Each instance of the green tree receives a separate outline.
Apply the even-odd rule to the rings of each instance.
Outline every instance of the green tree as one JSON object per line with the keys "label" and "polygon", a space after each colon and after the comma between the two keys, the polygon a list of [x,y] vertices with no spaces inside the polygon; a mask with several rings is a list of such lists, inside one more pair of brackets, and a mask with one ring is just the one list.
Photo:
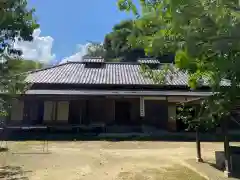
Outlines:
{"label": "green tree", "polygon": [[87,48],[87,52],[85,56],[86,58],[87,56],[94,57],[105,57],[106,51],[104,47],[101,43],[96,42],[92,42],[88,44]]}
{"label": "green tree", "polygon": [[[157,58],[162,60],[160,61],[167,61],[167,62],[171,61],[169,54],[169,53],[163,57],[162,55],[158,56],[159,55],[146,55],[142,46],[135,41],[137,36],[139,38],[148,35],[150,35],[157,32],[160,27],[154,20],[151,24],[151,28],[147,27],[138,28],[137,29],[135,23],[138,21],[130,20],[124,20],[114,26],[113,27],[112,32],[108,33],[105,37],[104,42],[103,44],[106,51],[105,57],[107,59],[105,60],[123,61],[132,62],[136,62],[138,58],[151,57],[155,57]],[[144,13],[141,18],[142,21],[147,21],[152,20],[150,14],[145,9]]]}
{"label": "green tree", "polygon": [[[135,23],[135,28],[143,31],[148,30],[149,33],[144,34],[131,39],[131,44],[143,47],[147,54],[157,56],[166,53],[175,52],[175,61],[176,67],[189,73],[189,86],[192,88],[197,88],[202,85],[202,82],[208,83],[212,91],[215,95],[206,100],[204,110],[199,118],[205,120],[201,122],[207,123],[211,122],[215,119],[221,119],[229,114],[230,111],[235,104],[236,100],[239,95],[240,69],[237,68],[240,64],[239,58],[240,54],[239,32],[240,28],[240,20],[238,2],[233,0],[226,0],[220,1],[214,0],[210,2],[209,0],[193,0],[173,1],[169,0],[153,1],[140,0],[142,9],[147,9],[147,13],[143,12],[139,13],[136,7],[131,0],[120,0],[119,5],[120,9],[129,11],[131,10],[136,16]],[[151,24],[158,24],[158,30],[153,32]],[[146,17],[144,13],[148,15]]]}
{"label": "green tree", "polygon": [[[34,30],[39,27],[34,16],[34,9],[27,8],[27,0],[1,0],[0,3],[0,61],[1,59],[0,66],[1,69],[0,74],[1,79],[0,84],[0,92],[6,94],[1,96],[4,103],[4,108],[8,107],[8,100],[12,98],[16,92],[21,91],[24,87],[23,80],[22,76],[18,75],[14,75],[15,69],[17,67],[12,65],[13,59],[18,59],[22,52],[14,48],[13,44],[16,39],[20,40],[29,41],[33,40],[32,34]],[[0,104],[3,105],[3,103]]]}
{"label": "green tree", "polygon": [[7,63],[7,67],[12,71],[10,72],[12,76],[13,75],[20,74],[34,70],[39,69],[43,67],[43,64],[36,61],[31,60],[15,59],[10,59],[5,63]]}
{"label": "green tree", "polygon": [[[239,95],[240,75],[240,69],[238,68],[240,64],[240,38],[239,34],[240,28],[239,4],[238,0],[175,0],[163,0],[155,1],[139,0],[143,10],[147,9],[149,20],[144,21],[142,17],[143,13],[139,13],[134,3],[130,0],[119,0],[118,6],[121,10],[132,11],[136,16],[135,22],[137,28],[142,29],[147,28],[151,31],[150,23],[154,22],[160,26],[157,32],[133,38],[133,43],[142,46],[147,54],[156,55],[168,52],[175,52],[175,66],[181,70],[186,71],[189,75],[189,86],[195,89],[204,84],[209,85],[213,94],[203,102],[195,122],[197,128],[200,124],[209,127],[220,122],[225,133],[225,141],[224,146],[226,159],[225,164],[226,168],[226,172],[229,172],[229,145],[227,133],[227,124],[233,108],[238,102]],[[200,142],[197,146],[200,153]]]}
{"label": "green tree", "polygon": [[104,42],[104,47],[106,50],[106,59],[114,59],[118,61],[136,61],[137,58],[146,56],[145,55],[144,50],[140,48],[135,47],[133,48],[128,42],[128,38],[129,38],[134,35],[134,37],[138,35],[134,28],[134,25],[132,20],[124,20],[114,26],[112,32],[108,33],[105,37]]}

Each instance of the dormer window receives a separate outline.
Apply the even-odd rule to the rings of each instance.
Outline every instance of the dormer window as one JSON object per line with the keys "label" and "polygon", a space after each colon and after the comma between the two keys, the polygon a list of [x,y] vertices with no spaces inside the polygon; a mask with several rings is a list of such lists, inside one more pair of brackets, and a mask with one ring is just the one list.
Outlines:
{"label": "dormer window", "polygon": [[142,59],[138,59],[138,63],[148,66],[150,69],[158,69],[160,64],[160,61],[156,59],[144,58],[140,58]]}
{"label": "dormer window", "polygon": [[104,67],[104,59],[101,57],[88,57],[83,59],[83,63],[85,64],[85,68],[100,68]]}

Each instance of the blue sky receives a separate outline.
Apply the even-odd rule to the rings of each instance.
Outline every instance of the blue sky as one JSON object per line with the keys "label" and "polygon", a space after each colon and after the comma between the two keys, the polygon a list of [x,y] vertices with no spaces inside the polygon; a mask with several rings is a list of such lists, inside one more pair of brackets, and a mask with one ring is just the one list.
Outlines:
{"label": "blue sky", "polygon": [[[119,11],[116,4],[117,0],[68,0],[69,1],[61,0],[29,0],[29,6],[36,8],[36,14],[38,21],[40,25],[40,29],[36,36],[38,37],[38,45],[34,44],[34,46],[29,45],[28,47],[42,48],[41,45],[40,40],[44,41],[46,46],[46,43],[52,40],[52,45],[47,45],[51,50],[52,56],[48,56],[52,58],[51,62],[52,61],[59,61],[64,58],[71,56],[81,51],[80,47],[85,45],[88,41],[102,42],[106,33],[110,32],[114,24],[119,22],[124,19],[130,18],[132,16],[124,12]],[[37,54],[42,54],[48,52],[50,50],[45,50]],[[25,48],[26,54],[31,52]],[[31,49],[32,52],[36,52],[36,49],[34,50]],[[47,41],[43,38],[48,38],[48,41]]]}

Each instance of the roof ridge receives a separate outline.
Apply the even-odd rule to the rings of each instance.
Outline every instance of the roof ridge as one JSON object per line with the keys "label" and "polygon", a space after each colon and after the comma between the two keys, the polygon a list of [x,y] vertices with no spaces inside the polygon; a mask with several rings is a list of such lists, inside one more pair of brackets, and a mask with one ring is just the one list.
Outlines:
{"label": "roof ridge", "polygon": [[65,65],[72,63],[73,62],[67,62],[63,63],[55,65],[48,67],[38,69],[30,71],[28,72],[30,73],[34,73],[46,70],[55,68]]}
{"label": "roof ridge", "polygon": [[[82,61],[69,61],[67,62],[55,65],[48,67],[43,68],[30,71],[26,72],[28,73],[29,73],[29,74],[38,72],[47,70],[60,67],[61,66],[63,66],[69,64],[83,64],[86,62]],[[135,62],[101,62],[104,64],[112,64],[127,65],[139,65],[143,63]],[[174,64],[172,63],[160,63],[162,62],[159,63],[160,65],[165,64]]]}

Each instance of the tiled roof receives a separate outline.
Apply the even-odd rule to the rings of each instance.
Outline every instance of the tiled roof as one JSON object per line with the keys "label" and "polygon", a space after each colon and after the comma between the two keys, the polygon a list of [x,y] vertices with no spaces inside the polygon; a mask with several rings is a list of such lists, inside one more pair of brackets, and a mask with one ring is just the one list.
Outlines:
{"label": "tiled roof", "polygon": [[[85,68],[85,64],[82,62],[70,62],[53,67],[33,72],[27,76],[26,81],[32,83],[41,83],[64,84],[101,84],[124,85],[156,85],[153,80],[145,77],[140,71],[140,65],[136,63],[105,63],[105,66],[98,68]],[[166,83],[164,85],[176,86],[187,85],[188,81],[188,76],[185,72],[178,71],[174,76],[171,72],[167,75],[166,79]],[[161,71],[159,70],[153,70],[156,71]]]}

